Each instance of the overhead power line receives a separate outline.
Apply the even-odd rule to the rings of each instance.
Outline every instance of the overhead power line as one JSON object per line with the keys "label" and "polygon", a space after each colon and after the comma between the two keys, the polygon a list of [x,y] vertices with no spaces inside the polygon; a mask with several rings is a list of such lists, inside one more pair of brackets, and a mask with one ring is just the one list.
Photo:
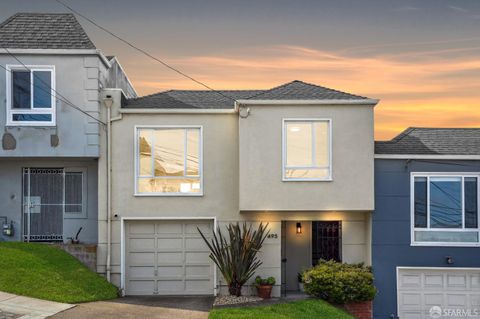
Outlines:
{"label": "overhead power line", "polygon": [[221,92],[216,90],[210,86],[198,80],[175,67],[154,56],[145,50],[140,48],[116,34],[104,27],[100,25],[92,19],[79,12],[60,0],[54,0],[73,13],[81,17],[108,34],[150,58],[158,62],[167,68],[194,82],[219,95],[232,101],[237,102],[236,99]]}
{"label": "overhead power line", "polygon": [[[51,96],[56,98],[65,103],[66,105],[71,107],[91,118],[97,122],[101,124],[106,125],[107,124],[85,111],[73,103],[61,94],[58,91],[51,87],[51,84],[44,81],[40,78],[37,77],[36,80],[39,80],[43,84],[47,86],[49,90],[43,88],[38,86],[34,86],[35,88],[47,93]],[[6,52],[18,62],[27,70],[31,73],[31,69],[27,65],[11,52],[8,48],[2,47]],[[9,70],[0,64],[0,67],[7,71],[11,73],[11,70]],[[55,94],[55,97],[52,93],[52,90]]]}

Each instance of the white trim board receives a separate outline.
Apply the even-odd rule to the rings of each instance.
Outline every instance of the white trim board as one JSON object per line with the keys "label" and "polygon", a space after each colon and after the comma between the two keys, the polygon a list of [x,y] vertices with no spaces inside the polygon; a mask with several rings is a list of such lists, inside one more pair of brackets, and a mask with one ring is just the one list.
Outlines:
{"label": "white trim board", "polygon": [[[122,296],[125,296],[125,238],[125,222],[131,220],[133,221],[138,220],[166,221],[168,220],[173,221],[177,220],[181,221],[185,221],[192,220],[190,221],[201,220],[213,220],[213,231],[217,234],[217,217],[184,217],[186,216],[178,217],[174,217],[121,217],[120,220],[121,227],[120,260],[120,267],[121,271],[120,276],[120,289]],[[217,266],[213,263],[214,270],[213,287],[214,296],[217,296],[218,292],[217,281]]]}

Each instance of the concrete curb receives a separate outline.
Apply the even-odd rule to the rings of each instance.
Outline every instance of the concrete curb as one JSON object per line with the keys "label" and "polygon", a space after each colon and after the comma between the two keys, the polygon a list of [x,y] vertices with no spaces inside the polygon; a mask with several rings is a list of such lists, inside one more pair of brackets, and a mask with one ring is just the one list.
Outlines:
{"label": "concrete curb", "polygon": [[43,300],[2,292],[0,292],[0,310],[11,314],[22,315],[17,319],[43,319],[65,310],[66,310],[76,306],[72,304],[61,303]]}

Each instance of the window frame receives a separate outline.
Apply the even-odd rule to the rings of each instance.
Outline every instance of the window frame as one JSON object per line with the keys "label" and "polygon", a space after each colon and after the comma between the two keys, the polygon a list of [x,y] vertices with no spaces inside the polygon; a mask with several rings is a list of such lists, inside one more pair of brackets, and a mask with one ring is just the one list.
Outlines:
{"label": "window frame", "polygon": [[[56,74],[54,65],[26,65],[26,67],[22,65],[7,65],[6,66],[6,125],[9,126],[42,126],[40,127],[56,126]],[[30,109],[12,109],[13,98],[12,96],[13,84],[13,71],[30,71]],[[33,105],[34,94],[33,73],[35,71],[47,71],[51,73],[50,93],[51,99],[51,108],[34,108]],[[44,114],[51,115],[51,121],[13,121],[13,114]]]}
{"label": "window frame", "polygon": [[[203,165],[203,125],[136,125],[134,128],[134,163],[135,167],[134,180],[134,196],[139,197],[147,197],[151,196],[162,197],[199,197],[204,196],[204,188]],[[199,172],[200,188],[200,192],[196,193],[183,193],[179,192],[171,193],[164,193],[160,192],[152,193],[143,193],[139,192],[138,187],[138,179],[140,176],[139,171],[140,173],[139,148],[139,131],[142,129],[150,129],[154,130],[159,129],[199,129]]]}
{"label": "window frame", "polygon": [[[333,156],[332,129],[332,118],[283,118],[282,121],[282,182],[304,182],[333,181],[333,176],[332,172],[333,160],[332,161]],[[287,145],[286,124],[293,122],[307,123],[320,122],[328,122],[328,150],[329,152],[328,157],[329,163],[328,168],[329,172],[328,177],[322,178],[287,178],[285,173],[287,168],[294,169],[320,169],[326,167],[316,166],[303,167],[299,166],[287,166]],[[315,154],[315,135],[312,130],[312,137],[313,135],[312,143],[313,147],[312,149],[312,153]]]}
{"label": "window frame", "polygon": [[[480,173],[476,172],[411,172],[410,177],[410,224],[411,246],[451,247],[480,247]],[[462,191],[462,228],[430,228],[430,177],[457,177],[461,178],[462,183],[461,187]],[[457,232],[478,232],[478,242],[437,242],[415,241],[415,231]],[[465,178],[472,177],[477,178],[477,228],[465,228]],[[415,177],[423,177],[427,178],[427,227],[423,228],[415,227]]]}
{"label": "window frame", "polygon": [[[88,202],[87,198],[88,194],[88,169],[85,167],[66,167],[62,170],[64,170],[63,200],[63,204],[64,218],[67,219],[84,219],[88,217],[88,210],[87,208]],[[65,200],[66,184],[65,179],[67,173],[80,173],[82,177],[82,212],[65,212],[65,206],[67,205]]]}

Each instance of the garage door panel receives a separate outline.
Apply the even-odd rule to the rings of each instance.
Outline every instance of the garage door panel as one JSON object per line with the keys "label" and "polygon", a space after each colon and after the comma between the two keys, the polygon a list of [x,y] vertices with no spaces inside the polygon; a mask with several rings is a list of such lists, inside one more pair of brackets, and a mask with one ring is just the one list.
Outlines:
{"label": "garage door panel", "polygon": [[182,223],[177,222],[163,221],[162,222],[158,222],[156,225],[156,233],[159,234],[182,234],[183,232],[183,227]]}
{"label": "garage door panel", "polygon": [[205,295],[213,293],[213,278],[214,270],[213,263],[209,257],[210,251],[197,231],[197,226],[210,236],[214,224],[210,221],[185,221],[143,221],[127,222],[126,228],[125,263],[125,287],[127,295],[174,294],[172,295],[200,294]]}
{"label": "garage door panel", "polygon": [[149,295],[154,290],[155,286],[155,281],[151,280],[133,280],[129,281],[129,291],[131,294],[144,295]]}
{"label": "garage door panel", "polygon": [[157,255],[157,262],[159,265],[178,264],[183,264],[184,259],[183,257],[183,253],[181,252],[158,252]]}
{"label": "garage door panel", "polygon": [[128,254],[128,256],[131,265],[136,265],[153,264],[155,259],[155,253],[153,252],[132,252]]}
{"label": "garage door panel", "polygon": [[422,281],[421,275],[419,274],[402,274],[400,275],[399,286],[402,288],[410,288],[421,287]]}
{"label": "garage door panel", "polygon": [[159,238],[161,239],[157,239],[157,248],[160,250],[175,250],[182,249],[183,247],[183,238]]}
{"label": "garage door panel", "polygon": [[130,277],[134,277],[139,278],[143,277],[147,278],[152,277],[155,275],[155,267],[149,266],[130,266],[127,270],[127,275]]}
{"label": "garage door panel", "polygon": [[399,269],[397,279],[397,289],[398,311],[399,318],[430,318],[429,312],[431,307],[438,306],[442,309],[474,309],[480,307],[480,270],[474,269],[457,269],[453,268],[437,269],[419,269]]}
{"label": "garage door panel", "polygon": [[129,243],[128,241],[129,245],[130,251],[134,251],[138,250],[142,251],[149,250],[154,250],[155,248],[155,239],[153,238],[130,238]]}
{"label": "garage door panel", "polygon": [[427,274],[424,276],[425,284],[424,282],[424,287],[428,289],[436,289],[440,288],[440,289],[444,287],[444,276],[441,274]]}
{"label": "garage door panel", "polygon": [[197,276],[207,277],[211,276],[211,271],[212,267],[210,265],[206,265],[204,266],[186,266],[185,269],[186,267],[185,271],[187,278],[191,278]]}
{"label": "garage door panel", "polygon": [[133,235],[137,234],[146,235],[148,234],[153,235],[155,232],[155,225],[150,223],[138,222],[130,222],[128,228],[128,232]]}
{"label": "garage door panel", "polygon": [[208,252],[186,252],[185,254],[185,258],[186,264],[196,264],[200,263],[202,264],[209,263],[210,260]]}
{"label": "garage door panel", "polygon": [[200,250],[205,252],[209,252],[208,247],[204,241],[202,240],[204,239],[196,238],[185,238],[185,248],[188,250]]}

